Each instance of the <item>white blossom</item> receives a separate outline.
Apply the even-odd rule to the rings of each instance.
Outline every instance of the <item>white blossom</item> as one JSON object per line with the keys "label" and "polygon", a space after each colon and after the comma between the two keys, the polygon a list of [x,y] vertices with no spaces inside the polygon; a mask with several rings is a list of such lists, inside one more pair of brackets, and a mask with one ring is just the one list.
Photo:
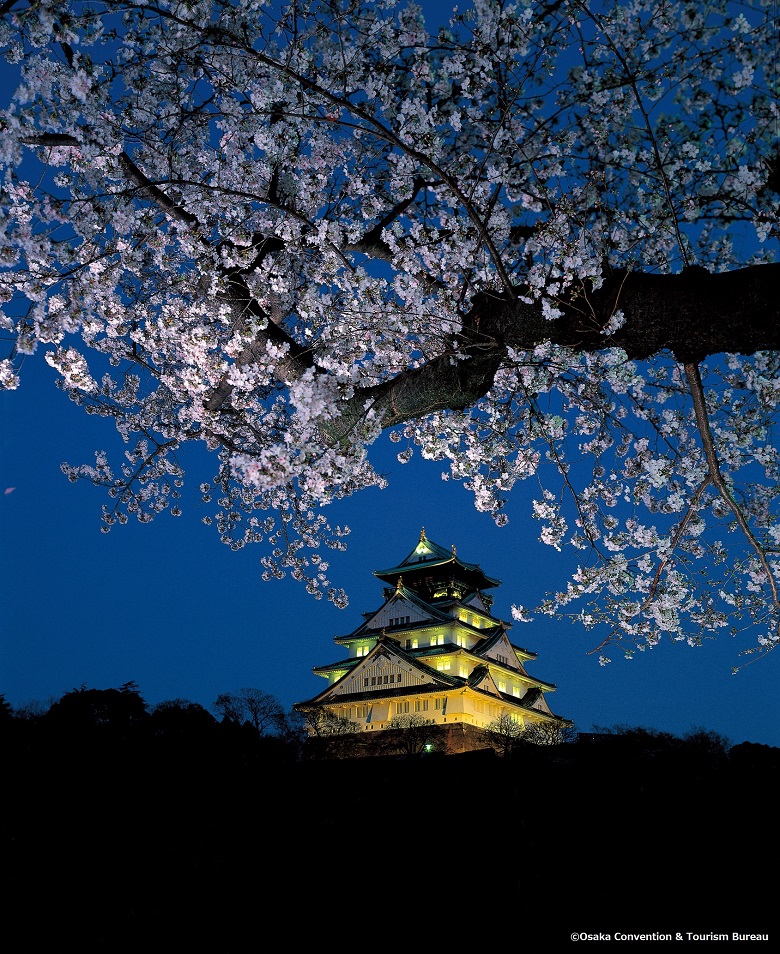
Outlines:
{"label": "white blossom", "polygon": [[[114,423],[126,451],[114,467],[102,451],[93,465],[63,466],[69,479],[87,478],[106,488],[105,526],[185,511],[180,447],[198,441],[215,456],[215,474],[199,491],[209,524],[231,548],[259,544],[264,578],[290,574],[315,595],[345,606],[346,594],[327,580],[319,548],[343,549],[348,528],[328,522],[322,510],[358,490],[386,485],[369,460],[373,442],[389,426],[401,463],[418,456],[467,489],[477,509],[504,527],[514,504],[530,506],[543,542],[583,560],[566,585],[553,585],[537,611],[571,619],[630,656],[667,638],[694,644],[727,625],[757,627],[763,649],[776,646],[780,481],[776,418],[780,405],[780,362],[776,352],[711,356],[700,362],[709,431],[707,451],[684,369],[663,347],[648,355],[629,344],[636,319],[614,276],[674,276],[695,265],[714,274],[775,261],[780,207],[773,176],[778,110],[770,79],[776,72],[773,20],[757,1],[733,10],[714,2],[636,0],[564,7],[543,16],[531,5],[482,0],[440,30],[422,6],[369,1],[338,17],[324,2],[296,7],[295,29],[274,7],[248,0],[149,4],[65,3],[30,2],[3,20],[7,65],[17,81],[0,119],[2,179],[0,246],[0,388],[24,384],[23,361],[42,349],[74,402]],[[614,286],[613,300],[596,314],[596,297]],[[501,308],[505,325],[485,331]]]}

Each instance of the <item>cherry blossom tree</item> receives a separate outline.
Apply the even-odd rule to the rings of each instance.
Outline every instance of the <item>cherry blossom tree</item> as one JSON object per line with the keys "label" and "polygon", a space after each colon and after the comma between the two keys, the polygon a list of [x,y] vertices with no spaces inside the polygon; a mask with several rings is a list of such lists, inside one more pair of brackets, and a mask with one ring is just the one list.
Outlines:
{"label": "cherry blossom tree", "polygon": [[594,626],[602,663],[614,646],[629,655],[666,637],[695,644],[717,632],[754,628],[758,656],[778,644],[779,594],[778,455],[773,435],[780,394],[778,4],[772,0],[681,2],[677,0],[477,0],[472,10],[429,25],[420,6],[385,0],[295,0],[288,6],[254,0],[0,0],[0,45],[19,82],[1,119],[2,231],[0,286],[7,351],[0,362],[2,387],[19,386],[23,359],[37,351],[61,374],[61,386],[85,411],[111,418],[128,447],[123,461],[64,467],[70,479],[87,478],[108,488],[104,528],[183,507],[182,446],[199,441],[214,454],[216,476],[195,495],[213,506],[211,521],[230,547],[261,543],[266,577],[292,573],[313,593],[345,606],[346,594],[330,583],[323,548],[343,548],[346,529],[327,522],[322,507],[385,479],[371,467],[370,446],[384,430],[398,443],[400,461],[419,453],[472,491],[476,507],[503,525],[507,495],[518,481],[533,480],[542,541],[581,551],[581,567],[539,610]]}

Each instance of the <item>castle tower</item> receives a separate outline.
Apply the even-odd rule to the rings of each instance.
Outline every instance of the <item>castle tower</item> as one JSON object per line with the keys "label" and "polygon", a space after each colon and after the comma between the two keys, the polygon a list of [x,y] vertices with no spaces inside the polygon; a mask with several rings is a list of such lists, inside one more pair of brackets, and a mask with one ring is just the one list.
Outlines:
{"label": "castle tower", "polygon": [[508,634],[511,625],[491,615],[492,597],[487,593],[501,582],[486,575],[479,565],[460,560],[454,546],[449,550],[428,539],[423,528],[416,546],[397,566],[373,572],[386,585],[383,604],[375,611],[364,614],[364,622],[350,634],[333,639],[345,654],[340,661],[314,668],[314,673],[326,679],[329,685],[312,699],[293,706],[308,719],[310,735],[338,736],[349,754],[371,754],[388,750],[386,732],[426,733],[426,747],[450,753],[493,747],[496,738],[486,728],[508,718],[522,728],[536,723],[571,727],[572,723],[552,713],[545,697],[556,686],[529,675],[524,666],[537,655],[512,643]]}

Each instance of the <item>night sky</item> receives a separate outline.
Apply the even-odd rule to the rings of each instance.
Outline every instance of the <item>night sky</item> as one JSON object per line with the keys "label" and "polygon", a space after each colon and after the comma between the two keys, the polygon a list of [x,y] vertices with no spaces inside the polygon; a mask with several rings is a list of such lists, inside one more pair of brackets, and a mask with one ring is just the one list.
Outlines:
{"label": "night sky", "polygon": [[[275,695],[286,709],[326,688],[326,681],[312,674],[312,667],[343,658],[333,639],[360,626],[363,613],[381,606],[383,586],[372,572],[396,564],[413,549],[424,526],[427,536],[502,581],[495,591],[494,615],[511,622],[511,603],[534,606],[549,585],[562,587],[577,555],[560,554],[538,541],[540,525],[529,516],[533,485],[517,485],[508,504],[509,524],[501,529],[473,507],[471,495],[461,485],[440,480],[442,466],[415,458],[404,466],[395,459],[400,447],[385,440],[375,448],[389,478],[388,489],[367,491],[329,509],[332,522],[351,526],[347,553],[331,553],[330,581],[348,590],[351,603],[344,611],[312,598],[293,580],[262,582],[259,547],[234,552],[219,541],[215,528],[203,526],[197,484],[213,475],[207,454],[193,447],[182,518],[164,514],[145,527],[135,522],[102,534],[100,516],[105,492],[86,483],[70,484],[59,470],[60,461],[91,462],[95,450],[105,449],[115,461],[123,446],[110,423],[84,414],[54,387],[55,373],[37,356],[27,360],[20,389],[0,396],[0,520],[3,608],[0,690],[14,707],[35,701],[46,704],[77,687],[110,688],[134,681],[149,705],[180,697],[210,707],[219,693],[253,686]],[[580,731],[628,724],[681,734],[699,728],[715,731],[734,743],[749,741],[780,745],[777,687],[780,659],[776,653],[733,674],[730,667],[746,660],[737,654],[752,642],[722,635],[699,648],[666,642],[627,661],[617,653],[605,668],[588,652],[598,643],[595,635],[569,623],[538,617],[528,624],[513,623],[510,635],[515,643],[538,654],[528,673],[558,686],[547,698],[554,712],[574,721]]]}
{"label": "night sky", "polygon": [[[15,708],[35,701],[46,706],[74,687],[110,688],[134,681],[149,705],[180,697],[210,708],[218,694],[251,686],[273,694],[285,708],[319,693],[327,684],[311,668],[343,658],[333,639],[360,626],[363,613],[381,606],[383,586],[372,571],[398,564],[414,547],[424,526],[427,536],[503,582],[494,592],[493,614],[510,623],[512,602],[534,607],[548,588],[562,588],[581,553],[558,553],[538,540],[540,524],[529,516],[536,486],[517,484],[506,509],[510,523],[502,529],[474,508],[470,493],[459,484],[440,480],[442,465],[419,460],[401,466],[395,456],[402,447],[383,439],[372,452],[391,482],[386,490],[371,489],[328,509],[330,522],[351,526],[347,553],[330,553],[330,582],[347,590],[351,602],[344,611],[312,598],[293,580],[262,582],[259,547],[233,552],[220,542],[215,527],[205,527],[197,486],[217,469],[202,448],[185,449],[182,459],[189,467],[181,518],[164,514],[145,527],[135,522],[102,534],[100,513],[108,495],[85,482],[71,485],[60,471],[60,462],[93,463],[95,450],[106,450],[115,467],[124,447],[110,422],[86,415],[54,387],[55,373],[38,354],[26,360],[19,390],[0,394],[0,574],[3,610],[0,637],[0,691]],[[717,732],[734,744],[745,740],[780,746],[777,685],[780,678],[780,654],[774,653],[732,675],[731,667],[748,661],[738,652],[754,644],[755,633],[733,639],[724,634],[698,648],[668,642],[626,661],[618,652],[606,668],[597,662],[598,636],[568,623],[537,616],[530,624],[513,623],[511,641],[538,654],[528,673],[558,687],[547,698],[553,711],[586,732],[598,727],[639,726],[681,734],[700,728]]]}

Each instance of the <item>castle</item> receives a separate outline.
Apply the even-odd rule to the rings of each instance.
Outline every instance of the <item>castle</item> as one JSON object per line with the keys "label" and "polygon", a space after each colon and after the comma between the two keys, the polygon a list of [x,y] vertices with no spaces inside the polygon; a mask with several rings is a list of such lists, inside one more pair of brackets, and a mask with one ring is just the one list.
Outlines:
{"label": "castle", "polygon": [[377,610],[363,614],[364,622],[349,634],[333,639],[345,651],[342,660],[313,668],[314,673],[328,680],[328,686],[313,698],[293,706],[308,722],[310,741],[327,739],[331,755],[336,742],[341,755],[371,755],[391,751],[410,752],[409,743],[423,750],[449,754],[495,747],[497,728],[540,726],[553,731],[573,724],[552,712],[545,698],[556,686],[528,674],[524,664],[536,659],[536,654],[511,642],[508,632],[510,625],[491,615],[492,599],[488,592],[501,582],[486,575],[479,565],[460,560],[454,546],[449,550],[428,539],[423,528],[416,546],[397,566],[373,572],[385,585],[383,603]]}

